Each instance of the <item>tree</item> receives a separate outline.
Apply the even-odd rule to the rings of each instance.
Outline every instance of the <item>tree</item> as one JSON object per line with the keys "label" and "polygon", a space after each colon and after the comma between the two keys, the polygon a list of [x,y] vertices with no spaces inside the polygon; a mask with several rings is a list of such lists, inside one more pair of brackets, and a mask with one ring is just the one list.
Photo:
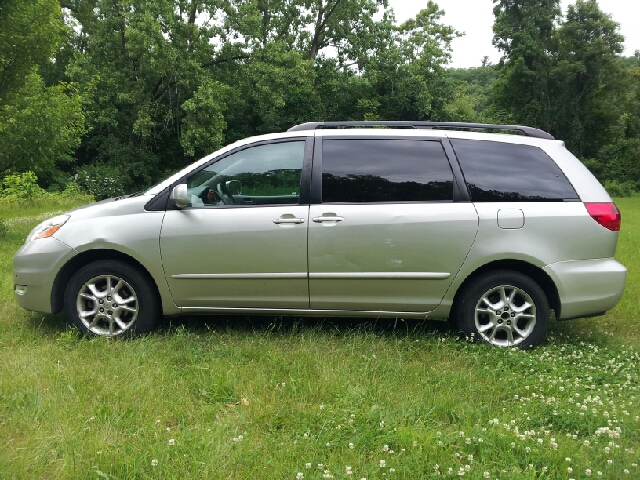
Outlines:
{"label": "tree", "polygon": [[0,173],[33,171],[40,175],[44,186],[58,182],[54,175],[59,165],[72,161],[72,153],[79,144],[81,136],[85,133],[85,125],[82,100],[75,90],[68,85],[57,83],[47,87],[38,73],[38,67],[51,62],[50,58],[61,41],[65,30],[58,0],[4,0],[0,5]]}
{"label": "tree", "polygon": [[71,162],[74,150],[79,146],[81,137],[85,132],[85,120],[82,110],[81,97],[73,93],[68,86],[62,84],[50,87],[45,86],[40,76],[32,72],[25,80],[25,84],[18,92],[13,102],[0,106],[0,172],[14,171],[21,172],[32,171],[40,177],[45,187],[57,180],[51,177],[60,163]]}
{"label": "tree", "polygon": [[617,120],[620,114],[618,102],[621,70],[617,56],[623,51],[624,37],[618,33],[619,25],[601,11],[596,0],[577,0],[576,4],[569,6],[565,20],[555,34],[557,51],[551,73],[550,94],[552,101],[552,133],[565,140],[569,148],[577,155],[583,158],[594,156],[609,139],[609,129]]}
{"label": "tree", "polygon": [[23,86],[26,79],[36,66],[48,60],[54,53],[58,43],[62,40],[64,31],[61,16],[60,7],[57,0],[3,0],[0,4],[0,105],[10,100],[11,96]]}
{"label": "tree", "polygon": [[452,93],[447,87],[445,66],[450,58],[452,40],[461,34],[450,26],[440,23],[444,13],[434,1],[429,1],[426,8],[420,11],[415,17],[398,26],[392,25],[393,18],[387,18],[387,35],[377,42],[377,48],[364,66],[363,80],[367,81],[370,92],[367,98],[361,99],[360,105],[367,105],[372,111],[368,113],[389,120],[437,120],[443,118],[446,104]]}
{"label": "tree", "polygon": [[551,100],[549,92],[549,77],[551,66],[551,55],[555,25],[560,15],[559,0],[493,0],[496,5],[494,9],[495,20],[493,44],[504,53],[500,63],[500,77],[495,87],[494,98],[497,107],[509,113],[517,122],[549,130],[552,125],[551,114]]}

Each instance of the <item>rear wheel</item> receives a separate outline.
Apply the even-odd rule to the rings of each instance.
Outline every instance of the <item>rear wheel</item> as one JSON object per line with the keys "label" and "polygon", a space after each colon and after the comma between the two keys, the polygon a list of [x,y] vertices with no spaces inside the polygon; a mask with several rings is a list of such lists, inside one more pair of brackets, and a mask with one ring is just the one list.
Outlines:
{"label": "rear wheel", "polygon": [[477,279],[463,292],[455,313],[457,325],[465,334],[469,338],[500,347],[517,347],[522,349],[535,347],[541,343],[545,336],[549,320],[549,306],[548,301],[541,287],[528,276],[515,271],[497,271],[485,274]]}
{"label": "rear wheel", "polygon": [[113,337],[118,336],[129,336],[150,331],[155,325],[161,313],[160,304],[157,293],[148,276],[132,266],[120,261],[96,261],[81,268],[72,278],[65,292],[64,310],[67,318],[83,332],[88,334]]}

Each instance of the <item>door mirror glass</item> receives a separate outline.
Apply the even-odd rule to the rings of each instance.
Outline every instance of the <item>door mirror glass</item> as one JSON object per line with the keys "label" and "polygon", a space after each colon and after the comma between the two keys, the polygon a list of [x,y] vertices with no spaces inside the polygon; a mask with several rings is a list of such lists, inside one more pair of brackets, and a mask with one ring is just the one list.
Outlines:
{"label": "door mirror glass", "polygon": [[228,191],[231,195],[241,195],[242,193],[242,186],[239,180],[230,180],[226,182],[226,187]]}
{"label": "door mirror glass", "polygon": [[189,203],[188,194],[187,184],[179,184],[174,187],[170,197],[172,204],[176,207],[181,209],[187,207]]}

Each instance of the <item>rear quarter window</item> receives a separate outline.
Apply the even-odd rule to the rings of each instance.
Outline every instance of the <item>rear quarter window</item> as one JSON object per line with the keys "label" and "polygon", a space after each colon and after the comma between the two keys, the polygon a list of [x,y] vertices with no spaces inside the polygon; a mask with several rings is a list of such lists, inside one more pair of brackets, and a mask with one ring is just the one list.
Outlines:
{"label": "rear quarter window", "polygon": [[552,159],[540,148],[528,145],[520,145],[488,141],[460,140],[451,139],[451,142],[459,161],[472,201],[477,202],[505,202],[510,201],[529,202],[552,201],[579,200],[577,193],[564,174]]}

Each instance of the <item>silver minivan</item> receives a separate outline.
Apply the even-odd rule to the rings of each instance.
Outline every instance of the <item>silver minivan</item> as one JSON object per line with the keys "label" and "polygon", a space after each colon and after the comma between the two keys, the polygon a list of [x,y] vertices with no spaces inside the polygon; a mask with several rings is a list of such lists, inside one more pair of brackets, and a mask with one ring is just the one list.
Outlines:
{"label": "silver minivan", "polygon": [[143,193],[94,203],[38,224],[13,259],[16,301],[25,309],[50,313],[62,312],[84,333],[112,336],[149,332],[162,316],[200,313],[450,319],[470,338],[498,346],[528,348],[543,341],[552,309],[557,320],[598,315],[614,307],[623,293],[627,269],[614,259],[621,216],[607,192],[579,160],[548,134],[530,127],[428,122],[329,122],[298,125],[283,133],[244,139],[204,158]]}

